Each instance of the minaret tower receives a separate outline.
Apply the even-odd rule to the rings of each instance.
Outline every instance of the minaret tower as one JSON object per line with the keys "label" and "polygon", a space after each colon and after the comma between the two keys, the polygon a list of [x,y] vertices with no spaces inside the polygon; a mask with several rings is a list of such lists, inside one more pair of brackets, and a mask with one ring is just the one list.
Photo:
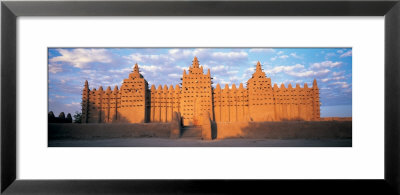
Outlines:
{"label": "minaret tower", "polygon": [[82,114],[81,123],[87,123],[88,113],[89,96],[89,92],[90,92],[88,81],[86,79],[83,90],[82,91]]}
{"label": "minaret tower", "polygon": [[275,114],[274,99],[272,87],[270,78],[267,78],[265,73],[262,69],[260,62],[257,62],[255,71],[250,79],[248,80],[247,85],[249,97],[249,112],[251,120],[256,121],[271,121],[275,120]]}
{"label": "minaret tower", "polygon": [[149,117],[147,113],[149,108],[149,101],[146,100],[149,96],[148,83],[143,77],[140,73],[138,64],[136,63],[134,66],[133,71],[129,74],[129,78],[123,80],[123,83],[120,90],[121,96],[120,110],[119,114],[119,119],[121,122],[136,123],[141,123],[149,121]]}
{"label": "minaret tower", "polygon": [[211,76],[208,69],[207,74],[204,74],[203,69],[200,65],[197,57],[194,58],[187,74],[185,70],[183,73],[182,82],[182,87],[180,103],[180,110],[182,114],[183,125],[187,126],[194,125],[201,125],[201,115],[205,112],[209,112],[210,116],[213,116],[212,99]]}
{"label": "minaret tower", "polygon": [[319,89],[317,84],[317,80],[315,79],[314,78],[312,90],[313,90],[313,119],[311,120],[319,121],[320,119],[320,108],[319,93]]}

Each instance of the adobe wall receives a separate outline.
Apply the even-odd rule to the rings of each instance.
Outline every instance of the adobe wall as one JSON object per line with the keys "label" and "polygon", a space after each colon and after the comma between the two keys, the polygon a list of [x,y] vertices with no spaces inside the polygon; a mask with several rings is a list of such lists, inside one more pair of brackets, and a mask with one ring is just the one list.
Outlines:
{"label": "adobe wall", "polygon": [[97,123],[89,124],[57,124],[53,123],[48,125],[48,133],[49,139],[87,139],[110,138],[133,137],[164,137],[166,138],[170,136],[171,127],[171,123],[147,123],[129,124],[125,123],[121,124],[95,124]]}
{"label": "adobe wall", "polygon": [[157,89],[156,89],[154,85],[151,86],[150,95],[150,108],[149,112],[150,118],[149,122],[171,122],[173,118],[173,113],[175,112],[179,112],[180,98],[180,89],[179,85],[175,85],[175,90],[171,84],[169,88],[165,84],[163,89],[160,84]]}
{"label": "adobe wall", "polygon": [[235,123],[217,122],[214,126],[217,139],[232,138],[247,138],[270,139],[327,139],[348,138],[352,137],[352,121],[284,121],[282,122],[233,122]]}
{"label": "adobe wall", "polygon": [[324,121],[352,121],[352,117],[323,117],[319,120]]}
{"label": "adobe wall", "polygon": [[[233,138],[271,139],[331,139],[352,138],[352,121],[286,121],[284,122],[211,122],[211,127],[210,132],[206,132],[208,137],[211,136],[218,139]],[[171,138],[171,131],[174,127],[172,123],[151,123],[129,124],[62,124],[52,123],[48,125],[49,139],[91,139],[114,138],[133,137],[131,138],[150,137]],[[173,138],[177,138],[179,127],[175,126],[177,133]]]}
{"label": "adobe wall", "polygon": [[242,82],[237,90],[235,83],[231,88],[226,84],[223,90],[218,83],[213,92],[214,98],[213,96],[214,108],[214,121],[219,122],[229,122],[248,121],[249,119],[248,93],[248,91],[244,88]]}
{"label": "adobe wall", "polygon": [[319,90],[315,79],[311,88],[305,83],[303,89],[298,83],[294,88],[290,83],[287,88],[283,83],[279,88],[275,83],[273,87],[270,79],[262,69],[260,62],[257,63],[255,71],[245,87],[241,82],[238,88],[234,83],[230,88],[227,83],[223,90],[218,83],[215,90],[212,86],[212,80],[210,69],[204,74],[203,67],[199,65],[199,60],[195,57],[188,71],[183,71],[181,87],[178,85],[174,86],[160,85],[156,88],[153,84],[148,90],[148,83],[140,73],[136,63],[134,69],[124,81],[120,89],[115,85],[113,92],[109,86],[104,92],[102,87],[90,91],[87,80],[82,91],[82,123],[124,123],[171,122],[175,111],[181,113],[182,123],[186,126],[203,124],[201,116],[204,112],[208,112],[213,122],[234,122],[251,121],[255,122],[270,121],[286,121],[291,120],[320,121],[320,113]]}

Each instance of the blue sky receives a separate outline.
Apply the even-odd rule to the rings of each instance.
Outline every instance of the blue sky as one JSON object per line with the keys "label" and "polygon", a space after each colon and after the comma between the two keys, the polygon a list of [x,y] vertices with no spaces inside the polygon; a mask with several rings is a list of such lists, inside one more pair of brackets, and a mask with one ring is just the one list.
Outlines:
{"label": "blue sky", "polygon": [[222,86],[235,83],[237,87],[241,83],[245,84],[254,71],[256,63],[260,61],[264,70],[274,83],[287,85],[291,82],[293,87],[298,83],[303,87],[304,82],[312,87],[312,80],[316,78],[320,89],[321,117],[338,116],[352,116],[352,48],[346,48],[49,48],[48,52],[49,80],[49,111],[53,111],[57,116],[61,111],[72,114],[80,110],[81,92],[85,80],[88,80],[90,88],[98,88],[102,85],[104,90],[110,85],[112,89],[116,85],[121,86],[123,79],[128,77],[135,63],[138,63],[141,73],[150,84],[160,85],[175,85],[179,83],[184,69],[188,69],[194,56],[197,56],[205,71],[210,67],[214,85],[218,83]]}

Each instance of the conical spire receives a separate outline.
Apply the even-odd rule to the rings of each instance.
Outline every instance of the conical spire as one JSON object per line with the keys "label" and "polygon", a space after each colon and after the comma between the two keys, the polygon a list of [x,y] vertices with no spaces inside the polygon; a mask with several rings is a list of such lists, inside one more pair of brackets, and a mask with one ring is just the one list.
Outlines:
{"label": "conical spire", "polygon": [[207,75],[210,76],[211,74],[210,73],[210,69],[207,70]]}
{"label": "conical spire", "polygon": [[227,84],[225,84],[224,90],[229,90],[229,85]]}
{"label": "conical spire", "polygon": [[266,76],[265,72],[263,72],[260,61],[258,61],[256,65],[256,69],[252,76],[252,78],[265,78]]}
{"label": "conical spire", "polygon": [[256,72],[262,72],[261,64],[258,60],[256,67]]}
{"label": "conical spire", "polygon": [[85,80],[85,85],[84,83],[85,88],[88,88],[89,87],[88,82],[89,81]]}
{"label": "conical spire", "polygon": [[316,79],[314,79],[313,84],[313,88],[318,88]]}
{"label": "conical spire", "polygon": [[219,82],[216,86],[216,89],[219,90],[221,89]]}
{"label": "conical spire", "polygon": [[239,85],[239,89],[242,89],[240,90],[244,89],[243,83],[240,83]]}
{"label": "conical spire", "polygon": [[133,72],[135,73],[139,73],[139,68],[137,63],[136,62],[134,68]]}
{"label": "conical spire", "polygon": [[195,55],[193,62],[192,66],[194,67],[192,68],[199,68],[199,62],[196,56]]}

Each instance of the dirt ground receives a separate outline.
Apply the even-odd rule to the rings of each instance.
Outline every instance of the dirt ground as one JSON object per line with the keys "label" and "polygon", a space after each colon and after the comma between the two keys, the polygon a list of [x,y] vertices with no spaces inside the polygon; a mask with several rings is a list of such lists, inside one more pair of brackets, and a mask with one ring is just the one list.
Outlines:
{"label": "dirt ground", "polygon": [[175,139],[161,138],[114,138],[112,139],[69,139],[49,140],[48,145],[50,147],[352,147],[352,139],[246,139],[242,138],[215,140],[207,141],[194,138]]}

